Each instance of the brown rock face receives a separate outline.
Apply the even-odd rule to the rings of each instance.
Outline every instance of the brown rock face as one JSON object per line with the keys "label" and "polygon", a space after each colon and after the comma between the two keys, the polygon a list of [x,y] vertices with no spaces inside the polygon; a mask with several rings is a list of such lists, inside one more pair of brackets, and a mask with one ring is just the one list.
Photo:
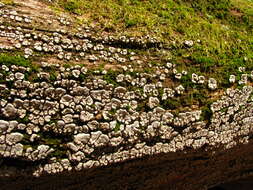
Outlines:
{"label": "brown rock face", "polygon": [[[58,15],[44,1],[34,0],[14,0],[15,7],[10,0],[0,4],[0,190],[115,190],[207,190],[220,184],[253,176],[253,74],[251,62],[247,62],[248,58],[244,57],[243,65],[222,68],[223,60],[218,64],[207,57],[197,59],[196,55],[202,55],[206,42],[189,40],[178,42],[160,41],[148,35],[141,37],[124,36],[100,31],[99,26],[88,26],[76,23],[75,17]],[[214,72],[219,70],[226,76],[216,75]],[[244,45],[240,51],[250,52]],[[201,53],[194,52],[198,49]],[[228,42],[229,38],[222,42]]]}
{"label": "brown rock face", "polygon": [[216,185],[252,175],[253,161],[253,142],[248,143],[250,144],[238,146],[229,150],[217,149],[215,154],[209,154],[208,151],[200,150],[192,152],[163,154],[158,155],[116,164],[110,166],[88,170],[81,172],[75,172],[36,178],[24,177],[1,178],[0,184],[3,189],[18,189],[22,190],[29,189],[43,190],[48,189],[71,190],[78,189],[143,189],[177,189],[181,190],[188,189],[192,190],[201,189],[206,189]]}

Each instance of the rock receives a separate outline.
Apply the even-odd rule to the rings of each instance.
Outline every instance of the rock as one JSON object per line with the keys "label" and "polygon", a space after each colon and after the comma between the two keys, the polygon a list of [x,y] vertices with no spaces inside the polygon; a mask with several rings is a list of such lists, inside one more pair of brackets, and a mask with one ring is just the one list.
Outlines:
{"label": "rock", "polygon": [[245,84],[243,85],[247,84],[248,79],[248,75],[247,74],[243,74],[242,73],[241,78],[238,82],[239,85]]}
{"label": "rock", "polygon": [[247,68],[243,67],[239,67],[238,70],[240,72],[245,72],[245,69]]}
{"label": "rock", "polygon": [[15,73],[15,78],[18,80],[23,80],[24,78],[24,74],[19,72]]}
{"label": "rock", "polygon": [[124,139],[123,138],[119,136],[120,137],[115,137],[110,139],[110,142],[109,142],[111,146],[116,146],[120,145],[123,141]]}
{"label": "rock", "polygon": [[16,43],[15,46],[18,50],[19,49],[22,47],[22,44],[20,43]]}
{"label": "rock", "polygon": [[182,73],[177,73],[175,76],[176,79],[180,80],[182,77]]}
{"label": "rock", "polygon": [[[6,89],[7,88],[5,84],[0,84],[0,90],[2,91]],[[1,77],[0,76],[0,78],[1,78]]]}
{"label": "rock", "polygon": [[6,137],[6,141],[9,145],[16,144],[16,143],[21,141],[23,138],[23,134],[16,132],[15,133],[7,134]]}
{"label": "rock", "polygon": [[192,47],[194,44],[195,43],[191,40],[186,40],[184,41],[184,45],[186,45],[188,47]]}
{"label": "rock", "polygon": [[100,123],[99,129],[103,131],[110,131],[110,124],[105,122],[104,123]]}
{"label": "rock", "polygon": [[71,114],[67,114],[67,115],[62,116],[63,121],[67,124],[68,123],[72,123],[73,121],[73,116]]}
{"label": "rock", "polygon": [[236,79],[236,76],[234,75],[230,75],[229,80],[230,83],[235,83]]}
{"label": "rock", "polygon": [[36,51],[40,51],[39,52],[43,50],[42,47],[42,43],[41,42],[37,42],[34,44],[34,48]]}
{"label": "rock", "polygon": [[17,111],[17,110],[12,104],[8,103],[5,107],[5,108],[2,109],[2,111],[4,115],[4,116],[8,117],[12,117],[16,115]]}
{"label": "rock", "polygon": [[73,97],[67,94],[63,96],[62,97],[60,101],[60,103],[66,106],[69,106],[72,101],[73,101]]}
{"label": "rock", "polygon": [[85,96],[89,95],[89,89],[86,87],[76,86],[78,87],[74,87],[73,89],[73,93],[74,95]]}
{"label": "rock", "polygon": [[75,78],[78,78],[80,76],[81,72],[78,70],[74,70],[73,69],[72,74]]}
{"label": "rock", "polygon": [[192,73],[191,81],[194,83],[198,83],[199,79],[198,75],[194,73]]}
{"label": "rock", "polygon": [[124,75],[123,74],[119,74],[116,78],[116,81],[119,82],[119,83],[124,81]]}
{"label": "rock", "polygon": [[166,62],[166,66],[169,70],[170,69],[173,67],[173,64],[169,62],[167,64]]}
{"label": "rock", "polygon": [[[69,147],[72,151],[77,152],[78,150],[78,148],[74,143],[70,142],[71,143],[67,143],[68,149]],[[82,144],[79,142],[81,142],[77,136],[77,139],[74,141],[78,144]]]}
{"label": "rock", "polygon": [[8,122],[4,120],[0,120],[0,132],[2,133],[6,131],[7,131],[7,130],[9,126],[9,122]]}
{"label": "rock", "polygon": [[5,66],[7,65],[2,65],[2,69],[7,72],[9,71],[9,67]]}
{"label": "rock", "polygon": [[183,70],[182,73],[183,75],[187,75],[189,73],[185,70]]}
{"label": "rock", "polygon": [[87,144],[89,142],[90,138],[90,134],[80,133],[74,136],[74,142],[77,144]]}
{"label": "rock", "polygon": [[40,136],[36,134],[32,134],[30,138],[30,141],[33,142],[37,139],[41,138],[40,137]]}
{"label": "rock", "polygon": [[66,124],[63,130],[64,133],[73,133],[74,130],[75,132],[76,124],[74,123],[69,123],[71,124]]}
{"label": "rock", "polygon": [[208,81],[208,88],[212,90],[218,89],[217,88],[217,82],[214,78],[210,78]]}
{"label": "rock", "polygon": [[27,58],[33,54],[33,50],[29,48],[25,48],[24,52],[25,54],[25,58]]}
{"label": "rock", "polygon": [[156,88],[154,84],[146,84],[143,89],[145,94],[152,94],[155,90],[156,92]]}
{"label": "rock", "polygon": [[19,143],[17,145],[16,143],[13,147],[12,145],[11,154],[11,155],[15,156],[13,157],[22,156],[23,152],[23,145]]}
{"label": "rock", "polygon": [[48,153],[52,152],[52,148],[50,151],[50,147],[47,145],[40,145],[37,147],[38,153],[38,158],[42,158],[46,157]]}
{"label": "rock", "polygon": [[103,134],[99,136],[99,137],[95,143],[95,147],[102,146],[103,146],[107,145],[109,141],[109,137],[107,135]]}
{"label": "rock", "polygon": [[115,88],[114,92],[115,96],[119,98],[123,98],[126,92],[127,92],[126,88],[122,87],[119,87]]}
{"label": "rock", "polygon": [[184,93],[185,89],[182,85],[180,85],[176,87],[175,90],[178,95],[179,93],[179,95]]}
{"label": "rock", "polygon": [[198,79],[198,83],[200,84],[204,84],[205,82],[205,77],[203,76],[199,76]]}
{"label": "rock", "polygon": [[92,120],[94,118],[94,114],[92,114],[86,111],[82,111],[80,114],[80,120],[84,122],[86,122]]}
{"label": "rock", "polygon": [[99,144],[96,144],[96,142],[103,133],[101,131],[97,131],[95,132],[91,132],[91,136],[90,143],[91,145],[95,145],[95,146]]}
{"label": "rock", "polygon": [[21,123],[19,125],[18,123],[17,129],[21,130],[25,130],[26,126],[25,124]]}
{"label": "rock", "polygon": [[7,132],[11,132],[12,130],[16,129],[17,125],[18,127],[18,122],[16,121],[9,121],[9,127],[7,131]]}
{"label": "rock", "polygon": [[41,72],[36,75],[41,79],[48,80],[50,79],[50,74],[46,72]]}
{"label": "rock", "polygon": [[160,102],[158,98],[154,97],[150,97],[148,102],[148,106],[152,109],[159,105]]}

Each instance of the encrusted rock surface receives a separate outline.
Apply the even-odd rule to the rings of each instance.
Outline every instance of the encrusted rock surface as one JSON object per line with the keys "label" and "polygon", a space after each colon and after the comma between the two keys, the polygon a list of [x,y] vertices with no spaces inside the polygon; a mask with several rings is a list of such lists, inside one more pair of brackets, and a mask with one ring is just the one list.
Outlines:
{"label": "encrusted rock surface", "polygon": [[[8,163],[10,158],[18,163],[26,162],[32,166],[20,166],[27,176],[45,176],[52,174],[84,171],[92,168],[109,167],[113,164],[149,157],[155,158],[156,156],[163,155],[167,158],[170,154],[174,155],[181,154],[187,155],[204,153],[216,155],[216,151],[220,152],[232,150],[236,147],[246,145],[251,142],[253,127],[253,99],[252,86],[246,85],[241,90],[231,88],[227,89],[224,95],[210,105],[210,120],[206,121],[201,118],[202,110],[200,109],[176,113],[160,104],[160,100],[174,98],[170,95],[173,90],[162,86],[158,88],[156,83],[141,84],[142,73],[135,78],[131,76],[130,86],[124,84],[129,84],[125,74],[121,74],[122,78],[116,87],[103,79],[103,73],[95,76],[89,76],[85,79],[73,76],[72,69],[82,71],[74,66],[63,73],[74,78],[65,78],[61,72],[57,73],[56,79],[51,81],[46,78],[38,78],[39,82],[15,78],[12,82],[12,86],[2,82],[6,87],[0,91],[1,101],[0,114],[1,118],[0,122],[1,136],[0,153],[5,167],[9,168]],[[21,66],[16,69],[3,65],[1,69],[8,68],[9,73],[4,75],[5,79],[22,71],[26,76],[27,70]],[[14,171],[10,168],[8,172],[1,170],[1,176],[22,176],[24,172]],[[47,73],[42,69],[37,75]],[[65,70],[59,66],[58,70]],[[157,93],[158,89],[164,93]],[[138,81],[132,85],[132,81]]]}
{"label": "encrusted rock surface", "polygon": [[[47,31],[40,29],[32,31],[29,27],[35,18],[7,8],[1,2],[0,7],[1,22],[10,22],[23,23],[26,27],[18,27],[1,25],[0,37],[9,39],[10,43],[0,42],[0,49],[4,51],[23,50],[25,58],[30,58],[39,53],[49,54],[53,60],[78,61],[87,61],[91,64],[101,61],[108,63],[121,64],[118,70],[113,72],[106,69],[91,69],[87,66],[69,65],[39,61],[37,70],[28,67],[4,64],[0,66],[0,155],[1,159],[0,184],[4,189],[77,189],[83,188],[96,189],[205,189],[219,183],[249,175],[253,167],[253,147],[252,143],[253,121],[253,90],[252,85],[253,77],[240,67],[240,80],[236,81],[236,75],[230,75],[227,83],[237,83],[241,88],[234,87],[222,89],[218,80],[184,70],[180,72],[176,65],[166,60],[149,73],[123,64],[135,62],[139,67],[146,60],[145,56],[138,54],[138,49],[145,49],[158,46],[162,49],[162,44],[152,38],[134,38],[106,36],[96,36],[96,32],[91,28],[81,29],[76,33],[66,33],[65,27],[71,25],[71,21],[61,18],[52,21],[58,28]],[[188,76],[187,82],[204,89],[211,94],[216,94],[209,105],[195,105],[185,107],[181,105],[174,105],[175,101],[187,95],[188,89],[183,80],[184,76]],[[194,46],[194,41],[188,39],[182,43],[187,48]]]}

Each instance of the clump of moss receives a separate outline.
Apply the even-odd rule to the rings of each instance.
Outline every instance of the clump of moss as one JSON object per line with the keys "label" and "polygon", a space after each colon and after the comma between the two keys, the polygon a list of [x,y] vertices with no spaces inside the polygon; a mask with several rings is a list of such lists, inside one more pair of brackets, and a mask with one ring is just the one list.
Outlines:
{"label": "clump of moss", "polygon": [[81,3],[80,1],[72,0],[66,0],[62,2],[62,5],[64,9],[70,12],[78,14],[80,12],[79,7],[80,9],[80,3]]}
{"label": "clump of moss", "polygon": [[232,7],[231,2],[230,0],[204,0],[206,1],[200,0],[181,0],[190,4],[192,8],[194,8],[195,11],[199,11],[203,13],[209,14],[217,18],[221,19],[226,18],[229,14],[229,9]]}
{"label": "clump of moss", "polygon": [[180,107],[181,105],[180,101],[177,100],[179,99],[173,98],[169,98],[165,100],[164,99],[161,103],[161,106],[165,109],[175,110],[176,109]]}
{"label": "clump of moss", "polygon": [[115,128],[113,130],[114,132],[118,132],[120,129],[120,127],[121,123],[119,122],[117,122]]}
{"label": "clump of moss", "polygon": [[50,81],[56,81],[57,77],[57,73],[55,71],[51,71],[50,74],[50,79],[49,77]]}
{"label": "clump of moss", "polygon": [[4,65],[3,64],[8,66],[15,65],[19,66],[28,67],[30,68],[30,72],[37,72],[38,70],[38,66],[34,64],[31,63],[31,60],[25,58],[24,56],[20,55],[15,55],[8,53],[0,53],[0,65]]}
{"label": "clump of moss", "polygon": [[31,65],[30,61],[24,58],[23,56],[19,55],[12,55],[8,53],[0,53],[0,63],[1,65],[4,64],[8,66],[15,65],[27,67]]}
{"label": "clump of moss", "polygon": [[210,100],[209,103],[208,101],[204,107],[202,107],[202,111],[201,118],[203,120],[208,121],[208,123],[212,122],[210,121],[212,117],[212,113],[213,114],[211,110],[211,106],[212,102]]}
{"label": "clump of moss", "polygon": [[12,0],[2,0],[0,1],[6,5],[15,6],[17,4]]}
{"label": "clump of moss", "polygon": [[116,86],[120,85],[116,82],[116,78],[119,73],[118,71],[108,70],[107,72],[103,77],[103,78],[107,83],[112,84],[115,86]]}

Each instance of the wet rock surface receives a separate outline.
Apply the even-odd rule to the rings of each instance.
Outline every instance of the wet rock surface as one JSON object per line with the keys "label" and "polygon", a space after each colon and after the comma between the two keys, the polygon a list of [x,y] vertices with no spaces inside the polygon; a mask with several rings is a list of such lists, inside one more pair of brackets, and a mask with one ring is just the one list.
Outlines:
{"label": "wet rock surface", "polygon": [[[56,63],[48,61],[37,61],[35,69],[28,66],[1,64],[0,69],[0,153],[1,160],[0,183],[6,190],[17,187],[32,189],[72,189],[76,188],[101,189],[166,189],[206,189],[226,180],[231,180],[248,174],[248,169],[252,168],[253,95],[252,76],[247,74],[243,68],[239,68],[241,73],[240,80],[236,81],[236,76],[231,74],[227,82],[240,84],[241,89],[232,87],[221,91],[220,95],[215,97],[208,106],[202,105],[183,106],[174,102],[179,99],[187,97],[188,89],[184,82],[191,82],[210,93],[217,93],[220,87],[218,80],[179,69],[167,59],[159,66],[152,66],[152,72],[146,72],[140,69],[147,58],[137,50],[147,50],[152,48],[163,49],[164,44],[150,37],[137,38],[106,36],[99,36],[93,27],[80,28],[75,32],[67,32],[66,27],[72,24],[71,20],[64,18],[52,19],[53,26],[50,31],[37,27],[34,31],[30,28],[37,18],[12,9],[0,3],[0,49],[5,52],[22,51],[25,58],[32,58],[40,54],[50,56]],[[118,69],[114,71],[106,69],[92,69],[88,66],[102,61],[112,65]],[[80,64],[87,61],[88,65],[64,65],[61,61],[74,61]],[[195,45],[191,39],[182,42],[188,49]],[[16,23],[8,27],[3,23]],[[129,63],[137,64],[134,68]],[[209,169],[206,165],[213,166]],[[223,177],[218,173],[224,173]],[[23,178],[22,182],[17,178]]]}

